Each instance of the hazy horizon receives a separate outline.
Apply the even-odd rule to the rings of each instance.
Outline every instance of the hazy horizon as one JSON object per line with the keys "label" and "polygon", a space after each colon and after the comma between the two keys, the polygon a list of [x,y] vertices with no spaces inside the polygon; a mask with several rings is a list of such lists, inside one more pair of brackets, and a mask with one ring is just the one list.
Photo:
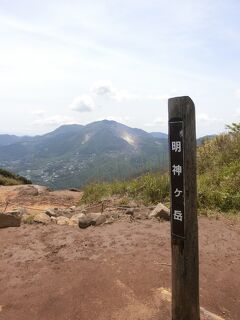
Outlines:
{"label": "hazy horizon", "polygon": [[[132,127],[126,124],[114,120],[104,119],[100,119],[102,120],[98,120],[91,122],[90,122],[86,124],[77,123],[67,124],[61,124],[45,132],[34,134],[27,134],[15,133],[1,132],[0,130],[0,135],[5,135],[5,134],[9,135],[24,136],[29,136],[31,137],[39,135],[43,135],[51,132],[56,130],[62,126],[75,125],[81,125],[85,126],[94,122],[107,120],[108,121],[114,121],[118,123],[120,123],[134,129],[142,129],[138,127]],[[148,133],[153,133],[158,132],[163,133],[168,135],[168,131],[164,132],[165,131],[147,130],[143,130],[146,131]],[[197,134],[197,138],[203,137],[198,135]],[[211,134],[215,134],[214,132]],[[226,129],[225,130],[226,132]]]}

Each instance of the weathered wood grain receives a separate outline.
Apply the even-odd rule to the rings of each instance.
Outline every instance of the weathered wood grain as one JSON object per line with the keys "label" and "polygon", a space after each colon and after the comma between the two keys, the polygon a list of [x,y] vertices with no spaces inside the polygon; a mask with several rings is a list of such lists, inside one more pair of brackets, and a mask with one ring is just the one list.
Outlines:
{"label": "weathered wood grain", "polygon": [[181,119],[184,123],[184,134],[183,138],[184,150],[184,158],[183,162],[184,168],[184,187],[185,221],[185,240],[172,236],[172,320],[200,320],[199,299],[199,264],[198,241],[197,203],[196,202],[197,197],[196,174],[196,139],[195,116],[195,107],[193,102],[189,97],[185,96],[168,99],[169,122],[173,118]]}

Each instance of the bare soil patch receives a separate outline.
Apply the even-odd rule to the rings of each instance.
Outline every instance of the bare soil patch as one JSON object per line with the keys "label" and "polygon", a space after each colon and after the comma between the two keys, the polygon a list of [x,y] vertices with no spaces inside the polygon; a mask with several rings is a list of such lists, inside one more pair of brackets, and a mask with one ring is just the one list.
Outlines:
{"label": "bare soil patch", "polygon": [[[143,220],[131,222],[124,221],[98,227],[90,227],[85,230],[75,227],[52,225],[23,225],[17,228],[0,229],[0,319],[17,320],[128,320],[169,320],[170,316],[169,288],[171,287],[170,226],[168,222],[158,222],[154,220]],[[240,315],[240,231],[239,224],[234,224],[222,218],[218,220],[201,217],[199,221],[200,241],[200,286],[201,306],[225,319],[240,320]]]}
{"label": "bare soil patch", "polygon": [[0,186],[0,211],[3,211],[7,202],[7,209],[11,210],[19,207],[26,208],[29,210],[45,210],[50,207],[66,208],[70,206],[76,205],[82,197],[82,192],[76,192],[68,190],[52,191],[45,187],[40,186],[36,185],[20,185],[16,186],[10,186],[8,187],[4,186]]}

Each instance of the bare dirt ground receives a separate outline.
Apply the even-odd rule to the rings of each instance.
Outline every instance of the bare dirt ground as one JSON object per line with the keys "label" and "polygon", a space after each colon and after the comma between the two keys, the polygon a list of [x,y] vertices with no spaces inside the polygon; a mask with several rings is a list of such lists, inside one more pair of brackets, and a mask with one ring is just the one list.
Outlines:
{"label": "bare dirt ground", "polygon": [[[74,191],[66,190],[53,191],[49,190],[45,187],[34,185],[21,185],[17,186],[0,186],[0,211],[3,211],[7,203],[7,210],[11,210],[17,207],[25,207],[29,210],[44,210],[50,207],[66,208],[77,204],[81,198],[83,192],[78,192]],[[37,194],[33,194],[36,189],[38,192]]]}
{"label": "bare dirt ground", "polygon": [[[124,221],[98,227],[93,227],[83,230],[76,227],[51,225],[23,225],[17,228],[0,229],[0,319],[17,320],[149,320],[170,320],[171,255],[170,246],[170,226],[168,222],[160,222],[153,220],[143,220],[131,222]],[[201,306],[224,319],[240,320],[240,225],[223,218],[217,220],[200,217],[199,222],[200,244],[200,294]],[[213,319],[202,315],[202,319]],[[72,204],[77,200],[73,195]]]}

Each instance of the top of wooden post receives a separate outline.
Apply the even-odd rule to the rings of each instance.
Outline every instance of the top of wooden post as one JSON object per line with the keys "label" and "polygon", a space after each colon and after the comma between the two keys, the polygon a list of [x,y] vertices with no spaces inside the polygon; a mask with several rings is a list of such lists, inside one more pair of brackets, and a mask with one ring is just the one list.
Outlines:
{"label": "top of wooden post", "polygon": [[168,99],[168,104],[169,120],[173,119],[174,118],[180,118],[185,120],[189,120],[188,119],[190,115],[194,117],[195,117],[195,107],[194,103],[190,97],[188,96],[182,96],[178,97],[175,97]]}

